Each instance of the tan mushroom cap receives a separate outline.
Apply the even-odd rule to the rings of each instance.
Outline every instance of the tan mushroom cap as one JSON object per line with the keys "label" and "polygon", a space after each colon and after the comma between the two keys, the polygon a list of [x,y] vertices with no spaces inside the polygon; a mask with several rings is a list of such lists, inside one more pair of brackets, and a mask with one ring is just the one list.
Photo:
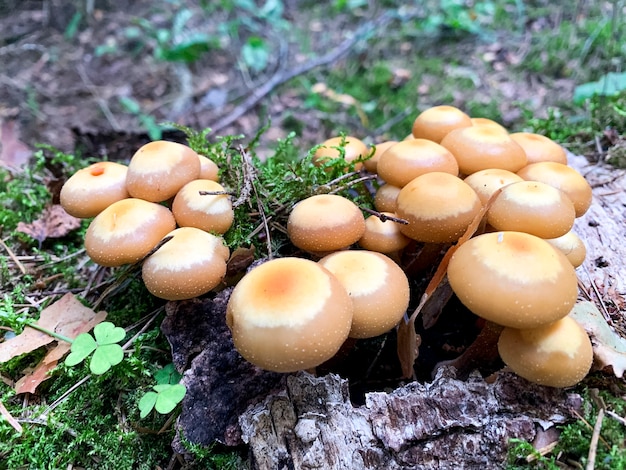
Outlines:
{"label": "tan mushroom cap", "polygon": [[172,211],[178,225],[182,227],[195,227],[210,232],[222,234],[229,230],[234,220],[234,213],[229,195],[225,194],[213,195],[200,195],[201,191],[213,192],[224,191],[223,185],[211,180],[200,179],[189,182],[179,190],[172,204]]}
{"label": "tan mushroom cap", "polygon": [[499,169],[484,169],[476,172],[466,177],[464,180],[477,194],[480,199],[482,204],[485,205],[496,191],[512,183],[516,182],[525,181],[521,177],[514,173],[507,170]]}
{"label": "tan mushroom cap", "polygon": [[577,234],[572,231],[570,231],[563,236],[545,240],[564,254],[570,262],[575,268],[579,266],[584,262],[586,255],[586,246]]}
{"label": "tan mushroom cap", "polygon": [[566,234],[573,226],[575,219],[575,210],[573,204],[565,194],[556,188],[540,182],[532,181],[520,181],[509,185],[503,188],[500,194],[496,197],[487,213],[487,221],[494,229],[502,231],[516,231],[525,232],[543,238],[555,238]]}
{"label": "tan mushroom cap", "polygon": [[391,140],[382,142],[375,145],[375,151],[371,158],[365,160],[363,164],[366,170],[372,173],[377,174],[377,165],[381,155],[389,148],[399,142]]}
{"label": "tan mushroom cap", "polygon": [[178,143],[166,141],[156,141],[143,145],[133,156],[129,164],[126,183],[129,194],[133,197],[155,202],[162,202],[171,198],[187,183],[199,177],[201,164],[197,153],[187,146]]}
{"label": "tan mushroom cap", "polygon": [[203,155],[198,155],[200,162],[200,172],[197,179],[205,179],[214,181],[219,182],[219,167],[214,161],[207,157]]}
{"label": "tan mushroom cap", "polygon": [[441,142],[441,145],[448,149],[456,158],[461,174],[468,175],[486,169],[495,168],[504,169],[515,173],[525,166],[527,161],[525,152],[521,146],[507,134],[491,126],[482,126],[478,125],[451,131]]}
{"label": "tan mushroom cap", "polygon": [[524,132],[520,132],[510,134],[511,138],[517,142],[524,150],[527,156],[527,164],[536,163],[542,161],[551,161],[563,164],[567,164],[567,155],[565,149],[555,141],[543,135],[534,133]]}
{"label": "tan mushroom cap", "polygon": [[303,250],[316,253],[334,251],[343,249],[357,242],[365,232],[365,222],[363,214],[355,204],[348,199],[337,195],[323,194],[309,197],[296,204],[289,216],[287,225],[288,237],[295,246]]}
{"label": "tan mushroom cap", "polygon": [[446,105],[432,107],[425,110],[418,115],[413,123],[412,134],[415,138],[421,138],[430,140],[439,144],[447,134],[454,129],[472,126],[471,118],[457,107]]}
{"label": "tan mushroom cap", "polygon": [[63,186],[60,193],[60,203],[67,213],[75,217],[82,218],[94,217],[108,206],[115,202],[130,197],[126,188],[126,181],[127,167],[120,163],[104,161],[96,163],[79,170],[68,179]]}
{"label": "tan mushroom cap", "polygon": [[508,130],[503,126],[497,122],[491,119],[482,117],[473,117],[471,118],[472,124],[473,126],[482,125],[491,126],[496,129],[506,133],[508,133]]}
{"label": "tan mushroom cap", "polygon": [[205,294],[220,284],[226,272],[226,262],[230,253],[221,238],[196,228],[183,226],[165,235],[173,237],[146,259],[142,266],[142,277],[145,285],[150,292],[157,297],[169,300],[176,300],[189,299]]}
{"label": "tan mushroom cap", "polygon": [[550,185],[564,192],[570,199],[573,203],[576,211],[576,217],[580,217],[587,211],[591,204],[592,200],[592,188],[582,175],[572,168],[566,165],[555,162],[538,162],[526,166],[518,171],[517,174],[526,180],[539,181]]}
{"label": "tan mushroom cap", "polygon": [[378,189],[375,194],[374,203],[375,208],[380,212],[395,212],[397,205],[397,197],[401,189],[400,187],[394,186],[390,184],[382,184]]}
{"label": "tan mushroom cap", "polygon": [[409,285],[407,277],[400,267],[388,257],[376,252],[361,250],[351,250],[333,253],[321,259],[319,263],[333,274],[345,288],[353,302],[354,310],[351,328],[349,336],[353,338],[369,338],[385,333],[397,325],[405,313],[409,302]]}
{"label": "tan mushroom cap", "polygon": [[[345,138],[344,155],[345,162],[351,162],[361,157],[365,157],[368,155],[369,151],[366,144],[359,139],[353,136],[347,136],[343,137],[339,136],[325,140],[313,155],[313,162],[318,166],[330,159],[340,158],[341,154],[339,148],[342,142]],[[361,169],[363,164],[358,162],[355,166],[355,170]]]}
{"label": "tan mushroom cap", "polygon": [[481,204],[480,200],[472,188],[457,177],[447,173],[433,172],[417,177],[404,187],[398,195],[396,213],[399,217],[408,221],[409,225],[401,225],[400,229],[407,237],[421,242],[432,243],[450,243],[458,240],[463,234],[481,209]]}
{"label": "tan mushroom cap", "polygon": [[231,331],[235,347],[245,359],[263,369],[279,372],[291,372],[316,367],[334,356],[348,336],[351,327],[353,312],[352,300],[337,278],[319,264],[305,259],[287,257],[273,259],[249,271],[234,288],[227,307],[226,321]]}
{"label": "tan mushroom cap", "polygon": [[533,235],[519,232],[494,232],[481,235],[469,240],[459,247],[450,260],[448,268],[448,279],[451,287],[462,303],[476,315],[498,324],[515,328],[532,328],[555,321],[567,315],[576,302],[578,290],[575,270],[565,256],[544,240]]}
{"label": "tan mushroom cap", "polygon": [[420,138],[403,141],[392,146],[381,155],[377,167],[377,174],[387,183],[399,187],[403,187],[413,179],[423,174],[435,171],[449,173],[457,177],[459,169],[455,158],[447,149],[432,141]]}
{"label": "tan mushroom cap", "polygon": [[[365,231],[358,243],[361,247],[365,249],[382,253],[393,253],[404,248],[410,243],[411,239],[407,237],[401,232],[399,223],[388,219],[384,221],[377,216],[373,215],[365,218]],[[384,212],[382,214],[389,217],[397,217],[396,213]]]}
{"label": "tan mushroom cap", "polygon": [[498,350],[503,361],[518,375],[532,382],[551,387],[567,387],[575,385],[585,378],[591,367],[593,360],[592,344],[587,334],[581,326],[570,317],[566,316],[558,321],[532,329],[522,330],[506,328],[502,331],[498,344]]}
{"label": "tan mushroom cap", "polygon": [[95,262],[103,266],[120,266],[124,264],[134,263],[145,257],[158,243],[165,235],[176,228],[175,220],[170,210],[161,205],[136,198],[127,198],[114,203],[105,209],[93,219],[87,230],[84,243],[87,254]]}

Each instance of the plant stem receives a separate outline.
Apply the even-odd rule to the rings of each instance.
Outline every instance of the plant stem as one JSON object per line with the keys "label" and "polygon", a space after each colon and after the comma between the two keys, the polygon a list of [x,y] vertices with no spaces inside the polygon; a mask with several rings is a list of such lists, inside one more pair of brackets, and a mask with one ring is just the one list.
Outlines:
{"label": "plant stem", "polygon": [[42,332],[59,340],[64,341],[69,343],[73,343],[73,339],[70,338],[66,336],[62,335],[33,323],[27,323],[26,326]]}

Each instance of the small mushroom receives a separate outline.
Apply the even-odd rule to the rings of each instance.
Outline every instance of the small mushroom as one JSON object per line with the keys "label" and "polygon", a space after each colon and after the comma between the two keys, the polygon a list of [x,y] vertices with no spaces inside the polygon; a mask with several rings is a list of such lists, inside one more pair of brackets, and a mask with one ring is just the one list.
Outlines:
{"label": "small mushroom", "polygon": [[447,105],[442,105],[429,108],[421,112],[414,121],[412,128],[412,136],[416,138],[428,139],[439,144],[447,134],[454,129],[472,126],[471,118],[465,113],[456,107]]}
{"label": "small mushroom", "polygon": [[[353,136],[347,136],[343,137],[339,136],[328,139],[322,143],[320,147],[316,151],[313,156],[313,162],[318,166],[331,159],[340,158],[341,154],[339,148],[343,142],[345,142],[344,151],[344,158],[347,163],[351,162],[359,158],[368,156],[369,151],[365,143]],[[359,170],[363,167],[363,163],[357,163],[354,170]]]}
{"label": "small mushroom", "polygon": [[400,226],[401,232],[413,240],[429,243],[451,243],[459,239],[479,212],[482,206],[480,200],[472,188],[457,177],[447,173],[437,172],[431,172],[420,176],[414,179],[401,190],[397,198],[396,214],[401,218],[407,220],[409,224]]}
{"label": "small mushroom", "polygon": [[380,212],[395,212],[397,205],[397,197],[401,189],[400,187],[395,186],[386,183],[381,185],[376,192],[374,199],[374,205],[376,209]]}
{"label": "small mushroom", "polygon": [[579,266],[584,262],[586,255],[586,249],[585,245],[578,235],[572,231],[570,231],[563,236],[545,240],[564,254],[570,262],[575,268]]}
{"label": "small mushroom", "polygon": [[441,145],[448,149],[456,158],[461,174],[468,175],[481,170],[493,168],[505,169],[514,173],[518,171],[526,165],[527,159],[523,148],[506,133],[491,126],[476,126],[469,127],[453,130],[441,141]]}
{"label": "small mushroom", "polygon": [[510,134],[511,138],[517,142],[524,150],[527,156],[527,164],[536,163],[542,161],[551,161],[563,164],[567,164],[567,155],[565,149],[560,145],[551,139],[543,135],[534,133],[524,132],[520,132]]}
{"label": "small mushroom", "polygon": [[394,254],[401,250],[409,244],[411,240],[401,232],[399,223],[385,217],[397,218],[396,213],[385,212],[381,212],[382,218],[375,215],[370,216],[365,219],[365,230],[363,235],[357,242],[362,248],[373,251],[386,254]]}
{"label": "small mushroom", "polygon": [[533,181],[521,181],[507,185],[495,199],[487,213],[487,222],[495,229],[501,231],[517,231],[529,233],[542,238],[555,238],[566,234],[573,226],[575,219],[575,209],[569,198],[559,190],[544,183]]}
{"label": "small mushroom", "polygon": [[161,205],[136,198],[128,198],[116,202],[105,209],[93,219],[87,230],[84,243],[87,254],[95,262],[103,266],[120,266],[124,264],[134,263],[145,257],[158,243],[165,235],[176,228],[175,220],[170,210]]}
{"label": "small mushroom", "polygon": [[567,315],[575,304],[578,292],[577,276],[573,267],[564,255],[541,238],[525,233],[508,231],[488,233],[474,237],[458,247],[449,262],[447,273],[451,288],[462,303],[476,315],[500,325],[515,328],[532,328],[555,321]]}
{"label": "small mushroom", "polygon": [[496,191],[514,182],[525,181],[521,177],[514,173],[507,170],[499,169],[485,169],[473,173],[465,178],[464,180],[477,194],[483,205],[485,205]]}
{"label": "small mushroom", "polygon": [[351,328],[353,312],[352,300],[337,278],[316,262],[292,257],[284,257],[268,261],[250,270],[235,287],[227,305],[226,322],[231,331],[235,347],[245,359],[263,369],[278,372],[291,372],[313,368],[333,357],[347,338]]}
{"label": "small mushroom", "polygon": [[389,148],[399,142],[396,141],[385,141],[375,145],[375,151],[371,158],[364,161],[363,164],[366,170],[373,174],[377,174],[377,165],[381,155]]}
{"label": "small mushroom", "polygon": [[567,316],[557,321],[531,329],[520,329],[506,328],[502,331],[498,343],[499,354],[504,362],[518,375],[532,382],[546,386],[562,388],[572,386],[578,383],[589,373],[593,360],[593,353],[591,341],[582,327],[572,317]]}
{"label": "small mushroom", "polygon": [[447,149],[432,141],[420,138],[403,141],[392,146],[381,155],[377,167],[377,174],[387,183],[399,187],[403,187],[416,177],[426,173],[435,171],[449,173],[457,177],[459,168],[454,156]]}
{"label": "small mushroom", "polygon": [[318,262],[333,274],[345,288],[353,302],[354,312],[349,336],[353,338],[369,338],[383,334],[396,326],[405,313],[409,302],[409,282],[403,270],[387,256],[375,252],[363,250],[349,250],[333,253],[323,258]]}
{"label": "small mushroom", "polygon": [[189,299],[205,294],[219,285],[226,272],[226,262],[229,256],[229,251],[221,238],[194,227],[183,227],[174,230],[165,236],[171,238],[145,260],[142,266],[142,277],[146,287],[154,296],[169,300],[176,300]]}
{"label": "small mushroom", "polygon": [[482,126],[487,125],[485,126],[490,126],[505,133],[508,133],[507,129],[503,126],[497,122],[491,119],[482,117],[472,117],[471,119],[472,125],[477,126],[481,125]]}
{"label": "small mushroom", "polygon": [[67,213],[77,218],[89,218],[94,217],[114,202],[130,197],[126,188],[126,181],[127,167],[120,163],[104,161],[93,164],[74,173],[64,184],[60,193],[60,203]]}
{"label": "small mushroom", "polygon": [[200,172],[197,179],[204,179],[219,182],[219,167],[214,161],[207,157],[203,155],[198,155],[200,162]]}
{"label": "small mushroom", "polygon": [[179,190],[172,203],[172,211],[178,225],[182,227],[195,227],[210,232],[222,234],[229,230],[234,220],[234,213],[231,201],[227,194],[201,194],[201,192],[223,192],[224,188],[217,182],[206,179],[198,179],[188,183]]}
{"label": "small mushroom", "polygon": [[162,202],[171,198],[187,183],[199,177],[201,165],[197,153],[187,146],[178,143],[166,141],[155,141],[147,144],[138,149],[131,159],[128,168],[126,183],[128,192],[132,197],[154,202]]}
{"label": "small mushroom", "polygon": [[297,247],[308,252],[320,254],[335,251],[346,248],[358,241],[365,231],[365,222],[363,214],[357,206],[350,200],[341,196],[328,194],[322,194],[309,197],[297,203],[288,217],[287,230],[289,239]]}

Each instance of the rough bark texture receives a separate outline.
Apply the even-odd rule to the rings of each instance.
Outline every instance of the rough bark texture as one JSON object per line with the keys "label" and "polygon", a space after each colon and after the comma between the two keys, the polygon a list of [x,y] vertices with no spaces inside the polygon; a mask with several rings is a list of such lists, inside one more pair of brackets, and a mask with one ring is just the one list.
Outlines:
{"label": "rough bark texture", "polygon": [[476,375],[463,382],[454,378],[454,368],[441,368],[434,382],[427,384],[414,382],[389,393],[367,393],[365,406],[354,407],[349,400],[347,382],[334,374],[318,378],[305,373],[288,377],[286,388],[282,393],[270,396],[262,403],[248,409],[240,418],[243,440],[250,445],[252,469],[381,469],[500,468],[504,462],[508,442],[512,437],[531,440],[535,437],[537,426],[548,426],[571,418],[571,410],[580,407],[580,397],[561,390],[532,385],[512,374],[501,374],[494,384],[489,384]]}

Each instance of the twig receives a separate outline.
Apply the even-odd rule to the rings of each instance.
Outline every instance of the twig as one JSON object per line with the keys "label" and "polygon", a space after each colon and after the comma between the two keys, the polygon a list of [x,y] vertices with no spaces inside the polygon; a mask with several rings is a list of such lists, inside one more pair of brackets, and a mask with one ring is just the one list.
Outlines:
{"label": "twig", "polygon": [[604,416],[604,409],[600,408],[597,416],[595,424],[593,429],[593,433],[591,438],[586,470],[594,470],[597,451],[598,442]]}
{"label": "twig", "polygon": [[390,221],[404,225],[408,225],[410,223],[406,219],[398,218],[399,217],[390,216],[384,213],[380,212],[364,207],[360,207],[361,210],[372,215],[377,217],[383,222]]}
{"label": "twig", "polygon": [[52,411],[58,406],[75,390],[85,383],[91,378],[91,374],[88,374],[76,383],[71,387],[62,395],[50,405],[39,415],[38,420],[45,420],[48,414]]}
{"label": "twig", "polygon": [[297,76],[304,74],[315,68],[333,63],[348,53],[352,48],[356,44],[365,37],[371,31],[385,26],[392,20],[395,13],[388,11],[374,20],[366,23],[361,26],[355,31],[351,37],[345,40],[338,46],[326,54],[287,71],[280,69],[266,82],[261,86],[256,89],[240,104],[227,114],[208,126],[214,132],[218,132],[230,125],[237,120],[257,104],[275,88]]}
{"label": "twig", "polygon": [[26,269],[22,263],[19,260],[15,254],[5,242],[1,239],[0,240],[0,244],[4,249],[24,276],[26,273]]}
{"label": "twig", "polygon": [[147,329],[162,311],[162,308],[158,308],[158,309],[154,311],[152,315],[141,329],[131,338],[122,346],[122,350],[124,350],[124,351],[136,340],[138,336],[145,332]]}

